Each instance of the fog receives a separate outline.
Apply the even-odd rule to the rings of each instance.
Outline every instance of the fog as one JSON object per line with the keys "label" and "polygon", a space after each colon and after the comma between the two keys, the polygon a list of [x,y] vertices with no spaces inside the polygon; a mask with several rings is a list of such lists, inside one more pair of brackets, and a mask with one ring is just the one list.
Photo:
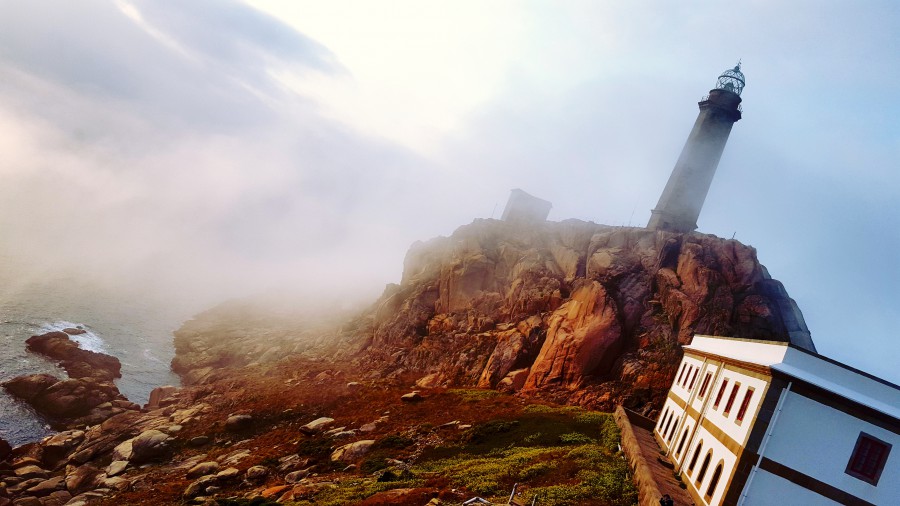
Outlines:
{"label": "fog", "polygon": [[510,188],[518,187],[555,203],[550,219],[578,218],[615,225],[645,225],[697,114],[697,102],[712,87],[718,74],[742,57],[747,78],[743,119],[735,126],[699,222],[700,230],[757,246],[761,260],[799,303],[820,352],[900,383],[900,377],[882,358],[900,352],[894,330],[900,326],[900,241],[898,88],[900,15],[894,3],[783,2],[699,3],[690,8],[662,2],[476,3],[379,2],[83,1],[0,2],[0,251],[19,278],[71,275],[164,299],[196,311],[227,298],[286,289],[323,300],[353,303],[377,297],[385,283],[399,281],[404,252],[413,241],[446,234],[477,217],[499,216]]}

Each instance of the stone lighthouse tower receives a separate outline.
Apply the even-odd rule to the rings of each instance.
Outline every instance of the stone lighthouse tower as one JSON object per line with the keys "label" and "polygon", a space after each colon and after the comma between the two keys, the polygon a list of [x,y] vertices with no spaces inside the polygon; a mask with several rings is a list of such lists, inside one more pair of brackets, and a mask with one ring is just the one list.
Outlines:
{"label": "stone lighthouse tower", "polygon": [[697,220],[728,138],[734,123],[741,119],[740,96],[745,84],[745,79],[739,64],[732,69],[727,70],[720,75],[714,88],[699,104],[700,112],[660,198],[647,225],[648,229],[690,232],[697,228]]}

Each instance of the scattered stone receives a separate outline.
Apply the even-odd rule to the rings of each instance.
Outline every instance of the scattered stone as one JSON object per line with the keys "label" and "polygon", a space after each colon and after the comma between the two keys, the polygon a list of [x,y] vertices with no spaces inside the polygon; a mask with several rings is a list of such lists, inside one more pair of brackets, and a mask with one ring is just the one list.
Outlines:
{"label": "scattered stone", "polygon": [[218,472],[215,476],[215,480],[226,482],[235,479],[239,476],[240,472],[237,468],[230,467]]}
{"label": "scattered stone", "polygon": [[42,506],[41,500],[35,497],[25,496],[27,497],[22,497],[15,499],[12,503],[13,506]]}
{"label": "scattered stone", "polygon": [[281,494],[288,489],[291,488],[289,485],[279,485],[281,486],[276,486],[265,489],[261,494],[262,497],[267,499]]}
{"label": "scattered stone", "polygon": [[225,430],[232,432],[240,432],[248,429],[252,426],[253,418],[249,415],[241,414],[239,415],[233,415],[228,418],[225,423]]}
{"label": "scattered stone", "polygon": [[173,435],[181,431],[183,427],[182,426],[182,425],[175,424],[167,427],[162,430],[168,434]]}
{"label": "scattered stone", "polygon": [[317,419],[301,427],[300,426],[300,431],[306,434],[310,435],[314,434],[323,430],[334,422],[334,418],[325,417],[321,417]]}
{"label": "scattered stone", "polygon": [[199,436],[192,438],[188,441],[188,445],[194,447],[198,447],[206,445],[210,442],[210,437],[206,436]]}
{"label": "scattered stone", "polygon": [[184,497],[190,499],[206,493],[207,488],[216,482],[216,476],[203,476],[193,482],[188,486],[183,494]]}
{"label": "scattered stone", "polygon": [[20,478],[26,479],[33,478],[37,478],[48,479],[48,473],[43,469],[35,465],[24,465],[26,466],[19,467],[14,470],[15,475]]}
{"label": "scattered stone", "polygon": [[285,476],[285,482],[290,484],[294,484],[309,476],[312,468],[308,468],[302,470],[296,471],[289,473]]}
{"label": "scattered stone", "polygon": [[58,476],[43,481],[36,485],[24,490],[28,494],[37,497],[42,497],[48,495],[53,492],[62,489],[65,484],[65,480],[63,476]]}
{"label": "scattered stone", "polygon": [[247,469],[245,477],[248,481],[260,481],[268,475],[268,471],[265,467],[257,465],[258,466],[253,466]]}
{"label": "scattered stone", "polygon": [[86,332],[87,331],[81,328],[73,328],[69,327],[71,328],[65,328],[64,327],[63,332],[69,335],[78,335],[85,334]]}
{"label": "scattered stone", "polygon": [[102,480],[100,483],[103,487],[109,488],[118,491],[124,491],[131,487],[131,482],[125,478],[119,477],[110,477]]}
{"label": "scattered stone", "polygon": [[331,461],[336,462],[351,462],[359,458],[367,453],[376,442],[373,440],[362,440],[338,447],[331,455]]}
{"label": "scattered stone", "polygon": [[67,504],[72,499],[72,495],[68,491],[64,490],[60,490],[54,492],[43,498],[42,498],[41,502],[43,506],[63,506]]}
{"label": "scattered stone", "polygon": [[345,426],[341,426],[343,427],[334,428],[324,432],[324,435],[329,436],[333,436],[333,435],[343,431],[347,428]]}
{"label": "scattered stone", "polygon": [[207,462],[202,462],[192,467],[187,473],[187,478],[196,478],[202,476],[218,473],[220,468],[218,463],[214,461],[205,461]]}
{"label": "scattered stone", "polygon": [[122,473],[127,467],[129,463],[128,461],[120,460],[116,460],[111,463],[106,469],[106,473],[108,477],[113,477],[118,475]]}
{"label": "scattered stone", "polygon": [[238,463],[241,460],[251,455],[248,450],[237,450],[228,454],[223,457],[220,456],[217,460],[223,465],[230,465]]}
{"label": "scattered stone", "polygon": [[366,433],[375,431],[377,428],[377,424],[373,422],[366,424],[362,425],[359,429],[360,432],[362,432]]}
{"label": "scattered stone", "polygon": [[356,470],[357,468],[357,466],[355,464],[351,464],[342,469],[342,472],[351,472]]}
{"label": "scattered stone", "polygon": [[355,430],[346,430],[348,431],[343,431],[336,433],[332,436],[335,439],[343,439],[343,438],[355,436],[358,432]]}
{"label": "scattered stone", "polygon": [[162,457],[168,454],[170,450],[170,445],[172,438],[168,435],[158,430],[152,429],[143,432],[138,436],[132,440],[132,449],[133,453],[131,459],[126,459],[135,462],[145,462]]}
{"label": "scattered stone", "polygon": [[420,402],[425,399],[417,391],[413,391],[413,392],[405,394],[400,397],[401,401],[411,403]]}
{"label": "scattered stone", "polygon": [[124,441],[115,447],[112,454],[113,461],[130,461],[133,456],[133,447],[132,442],[134,441],[130,439],[125,441]]}
{"label": "scattered stone", "polygon": [[97,480],[100,473],[99,469],[89,464],[85,464],[76,468],[73,466],[67,466],[65,479],[66,487],[71,494],[76,495],[87,491],[93,489],[96,485]]}
{"label": "scattered stone", "polygon": [[455,428],[460,424],[460,420],[453,420],[455,421],[448,422],[440,425],[436,427],[438,429]]}
{"label": "scattered stone", "polygon": [[12,468],[15,469],[31,465],[38,466],[42,465],[40,461],[32,457],[22,457],[15,460],[12,464]]}

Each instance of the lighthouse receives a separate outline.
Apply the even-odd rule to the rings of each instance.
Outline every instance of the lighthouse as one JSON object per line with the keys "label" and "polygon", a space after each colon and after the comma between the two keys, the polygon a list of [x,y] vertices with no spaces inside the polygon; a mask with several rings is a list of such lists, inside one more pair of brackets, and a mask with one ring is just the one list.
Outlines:
{"label": "lighthouse", "polygon": [[647,225],[649,229],[679,232],[691,232],[697,228],[697,220],[730,133],[735,122],[741,119],[741,93],[746,82],[739,63],[734,68],[726,70],[718,78],[715,88],[698,104],[700,112],[660,198]]}

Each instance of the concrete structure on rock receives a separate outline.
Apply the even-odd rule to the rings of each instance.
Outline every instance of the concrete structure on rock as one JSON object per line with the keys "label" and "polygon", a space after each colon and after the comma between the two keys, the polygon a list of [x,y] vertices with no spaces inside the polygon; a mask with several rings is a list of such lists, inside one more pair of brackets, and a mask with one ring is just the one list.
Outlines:
{"label": "concrete structure on rock", "polygon": [[699,104],[700,112],[667,183],[646,228],[679,232],[691,232],[697,228],[697,220],[733,125],[737,121],[741,119],[740,96],[745,84],[744,76],[739,65],[720,74],[715,88]]}
{"label": "concrete structure on rock", "polygon": [[552,203],[548,201],[535,197],[527,193],[520,189],[512,189],[511,193],[501,218],[503,221],[524,222],[541,222],[546,220],[552,207]]}
{"label": "concrete structure on rock", "polygon": [[759,506],[788,503],[794,506],[846,504],[859,506],[894,503],[900,495],[900,453],[892,447],[900,445],[900,387],[811,352],[786,343],[696,335],[684,351],[684,357],[657,422],[654,435],[697,505],[728,505]]}

